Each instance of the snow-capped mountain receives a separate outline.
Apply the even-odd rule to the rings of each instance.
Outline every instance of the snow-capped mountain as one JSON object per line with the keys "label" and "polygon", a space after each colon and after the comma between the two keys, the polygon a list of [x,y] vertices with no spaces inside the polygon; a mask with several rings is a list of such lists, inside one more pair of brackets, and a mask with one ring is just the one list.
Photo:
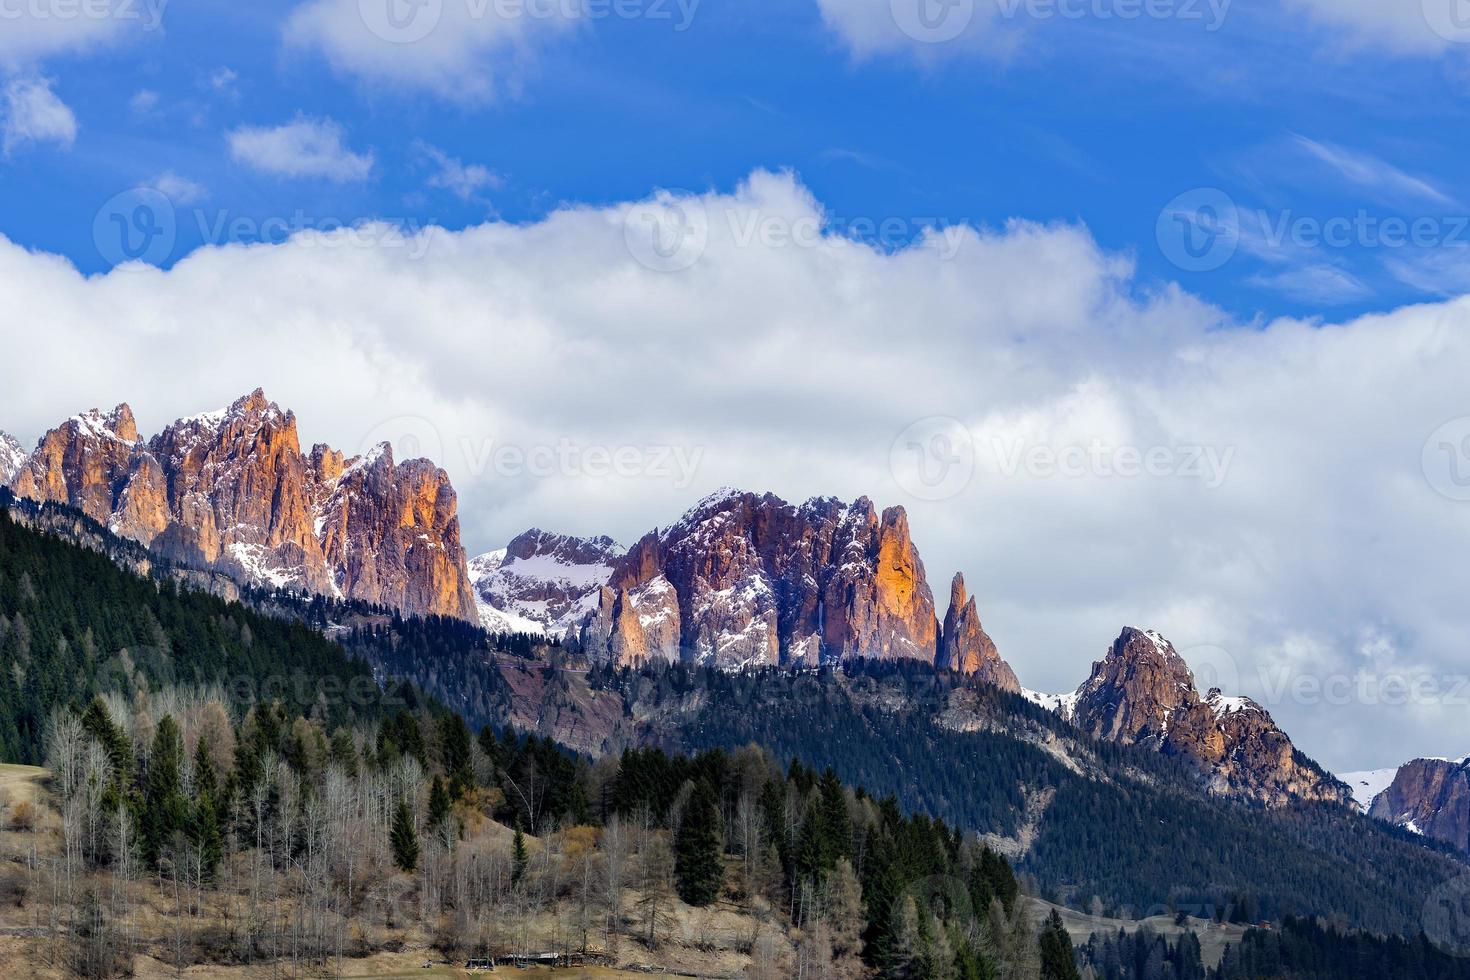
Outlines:
{"label": "snow-capped mountain", "polygon": [[114,532],[184,564],[221,570],[244,582],[382,603],[410,613],[477,619],[459,534],[456,496],[445,472],[423,459],[396,464],[386,444],[352,460],[322,444],[303,454],[294,417],[257,391],[218,411],[178,419],[149,441],[140,438],[131,408],[122,404],[106,415],[94,409],[74,417],[47,433],[7,482],[18,496],[73,505]]}
{"label": "snow-capped mountain", "polygon": [[1339,774],[1339,778],[1352,788],[1355,802],[1362,812],[1368,813],[1377,797],[1391,785],[1400,770],[1397,768],[1383,769]]}
{"label": "snow-capped mountain", "polygon": [[0,486],[8,485],[26,461],[28,456],[21,444],[14,438],[6,433],[0,431]]}
{"label": "snow-capped mountain", "polygon": [[517,632],[561,637],[577,630],[596,609],[600,590],[610,581],[614,564],[626,554],[626,549],[606,536],[583,538],[531,529],[512,540],[508,547],[479,556],[469,562],[469,573],[483,625],[493,632]]}
{"label": "snow-capped mountain", "polygon": [[1262,706],[1249,698],[1228,696],[1214,689],[1201,699],[1191,669],[1168,640],[1155,631],[1125,628],[1104,659],[1095,663],[1090,677],[1070,696],[1022,692],[1030,701],[1061,715],[1095,738],[1145,746],[1185,760],[1198,770],[1212,791],[1277,805],[1299,798],[1345,803],[1351,799],[1349,788],[1302,756]]}

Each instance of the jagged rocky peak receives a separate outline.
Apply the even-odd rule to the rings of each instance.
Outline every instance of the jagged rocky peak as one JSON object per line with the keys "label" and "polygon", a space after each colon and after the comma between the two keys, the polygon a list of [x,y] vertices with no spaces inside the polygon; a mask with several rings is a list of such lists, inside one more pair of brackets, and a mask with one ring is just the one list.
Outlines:
{"label": "jagged rocky peak", "polygon": [[1020,684],[1013,670],[1000,656],[995,644],[982,627],[975,598],[967,593],[963,574],[957,573],[952,580],[950,601],[940,636],[937,664],[942,668],[957,671],[1012,692],[1021,692]]}
{"label": "jagged rocky peak", "polygon": [[19,466],[9,482],[16,495],[74,506],[99,522],[107,521],[117,500],[138,442],[136,423],[130,406],[121,403],[108,414],[94,408],[74,416],[45,434],[29,457]]}
{"label": "jagged rocky peak", "polygon": [[1095,737],[1131,744],[1160,738],[1167,732],[1170,717],[1176,711],[1200,702],[1192,672],[1170,642],[1154,631],[1126,627],[1112,645],[1104,659],[1095,663],[1090,677],[1078,690],[1073,715],[1074,723]]}
{"label": "jagged rocky peak", "polygon": [[[835,663],[858,657],[936,660],[939,629],[932,595],[902,507],[879,512],[867,497],[847,505],[833,498],[814,498],[796,506],[772,494],[725,488],[704,498],[667,529],[646,534],[616,564],[597,612],[584,623],[584,644],[592,656],[640,659],[667,654],[672,643],[683,658],[726,668],[767,665]],[[639,631],[623,620],[636,615]],[[611,650],[615,635],[623,652]]]}
{"label": "jagged rocky peak", "polygon": [[627,550],[608,536],[582,537],[548,532],[533,528],[517,536],[503,549],[482,555],[470,562],[469,569],[483,625],[495,632],[521,632],[562,636],[578,631],[586,619],[599,607],[601,590],[608,584],[615,563],[623,557]]}
{"label": "jagged rocky peak", "polygon": [[1470,759],[1416,759],[1399,768],[1387,786],[1372,801],[1368,812],[1373,817],[1403,826],[1414,832],[1450,845],[1464,852],[1470,850]]}
{"label": "jagged rocky peak", "polygon": [[1126,628],[1075,695],[1072,721],[1094,737],[1130,744],[1142,744],[1191,763],[1212,791],[1278,806],[1297,798],[1350,804],[1352,790],[1298,752],[1264,707],[1248,698],[1228,696],[1214,688],[1201,700],[1189,667],[1170,642],[1155,631]]}
{"label": "jagged rocky peak", "polygon": [[[131,410],[124,404],[105,416],[95,410],[75,417],[46,435],[9,483],[17,495],[75,505],[122,536],[134,539],[177,561],[224,571],[245,582],[362,599],[395,606],[407,612],[476,618],[459,534],[455,496],[446,476],[429,462],[415,461],[397,467],[381,449],[350,463],[328,446],[316,446],[309,457],[301,452],[295,417],[256,389],[223,409],[176,420],[146,443],[141,440]],[[354,478],[352,463],[362,466]]]}

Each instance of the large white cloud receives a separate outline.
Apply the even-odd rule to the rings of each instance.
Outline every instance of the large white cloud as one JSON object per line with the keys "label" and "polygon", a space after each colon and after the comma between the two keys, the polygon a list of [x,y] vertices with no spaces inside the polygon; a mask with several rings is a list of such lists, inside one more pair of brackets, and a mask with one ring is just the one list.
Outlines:
{"label": "large white cloud", "polygon": [[[436,456],[456,478],[470,547],[488,550],[531,524],[631,540],[722,483],[769,489],[793,499],[824,493],[906,505],[937,591],[964,569],[992,634],[1030,687],[1072,688],[1124,623],[1160,627],[1212,675],[1267,701],[1307,751],[1340,768],[1387,765],[1415,753],[1461,755],[1470,739],[1470,716],[1448,690],[1465,670],[1470,504],[1454,500],[1459,429],[1435,429],[1470,412],[1463,381],[1470,364],[1470,304],[1452,301],[1331,326],[1288,321],[1244,326],[1171,286],[1138,283],[1130,259],[1103,251],[1083,227],[1015,222],[1000,230],[947,229],[906,250],[874,249],[821,230],[821,207],[792,176],[758,173],[735,192],[608,207],[564,209],[531,226],[496,223],[405,240],[380,228],[271,246],[203,248],[167,271],[123,268],[89,279],[63,259],[0,242],[0,342],[25,353],[0,365],[7,428],[29,441],[70,411],[130,399],[145,429],[224,402],[257,384],[300,414],[304,440],[327,440],[352,452],[384,436]],[[587,448],[672,447],[701,463],[687,487],[659,457],[623,455],[654,474],[586,476]],[[1393,692],[1309,688],[1399,673],[1442,685],[1403,707]],[[518,474],[502,448],[548,448],[551,475]],[[959,419],[945,445],[930,426],[899,434],[933,415]]]}

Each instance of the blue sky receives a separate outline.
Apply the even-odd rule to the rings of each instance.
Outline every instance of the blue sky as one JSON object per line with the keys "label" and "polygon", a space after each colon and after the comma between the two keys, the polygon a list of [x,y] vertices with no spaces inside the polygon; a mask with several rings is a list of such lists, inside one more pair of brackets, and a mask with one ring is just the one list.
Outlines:
{"label": "blue sky", "polygon": [[[1397,35],[1371,21],[1321,20],[1310,4],[1178,2],[1167,19],[1106,19],[1117,0],[1088,0],[1076,18],[1046,17],[1044,1],[942,43],[861,43],[863,25],[889,15],[882,0],[808,0],[636,1],[636,17],[586,15],[571,28],[532,26],[515,54],[494,45],[469,56],[465,75],[436,80],[361,70],[293,34],[293,16],[310,4],[136,1],[122,10],[137,17],[101,41],[12,58],[10,77],[42,79],[75,116],[74,138],[12,144],[0,162],[0,230],[17,243],[66,255],[87,272],[110,266],[93,242],[94,217],[112,196],[169,174],[185,180],[178,242],[163,261],[173,262],[204,240],[251,238],[253,224],[274,218],[316,223],[374,218],[458,228],[493,217],[526,223],[564,202],[601,203],[643,197],[657,188],[729,190],[756,167],[794,169],[838,223],[896,219],[913,232],[927,221],[998,226],[1010,218],[1084,223],[1104,247],[1136,256],[1143,288],[1174,281],[1244,318],[1285,314],[1339,316],[1443,297],[1468,277],[1456,249],[1470,246],[1463,169],[1470,46],[1443,42],[1422,22],[1423,44],[1382,41]],[[373,161],[360,179],[282,178],[231,155],[227,134],[242,127],[281,127],[300,117],[339,126],[343,148]],[[1158,244],[1159,215],[1169,201],[1196,188],[1220,188],[1239,209],[1246,237],[1220,268],[1180,268]],[[438,154],[488,172],[473,190],[432,186]],[[1384,248],[1370,229],[1392,220],[1429,222],[1417,247]],[[1336,244],[1318,245],[1313,223],[1361,219],[1370,223]],[[417,45],[384,45],[390,59]]]}
{"label": "blue sky", "polygon": [[[146,0],[0,0],[0,343],[21,355],[0,360],[0,426],[28,445],[73,411],[129,401],[146,433],[260,387],[299,417],[302,438],[358,453],[384,441],[434,459],[451,474],[471,555],[499,547],[530,526],[632,542],[721,485],[905,505],[936,594],[961,570],[1000,649],[1030,689],[1073,690],[1124,624],[1161,629],[1208,680],[1263,701],[1306,751],[1342,772],[1470,751],[1467,595],[1470,591],[1470,193],[1464,166],[1470,84],[1470,0],[982,0],[618,0],[571,17],[483,16],[529,0],[196,0],[149,8]],[[591,473],[581,459],[614,454],[641,462],[629,472]],[[562,461],[542,471],[502,462],[541,452]]]}

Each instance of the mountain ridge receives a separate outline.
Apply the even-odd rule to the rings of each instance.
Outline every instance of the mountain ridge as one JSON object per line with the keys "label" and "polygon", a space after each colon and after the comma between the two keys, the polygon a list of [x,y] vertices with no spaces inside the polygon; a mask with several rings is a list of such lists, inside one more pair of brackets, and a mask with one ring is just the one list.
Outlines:
{"label": "mountain ridge", "polygon": [[302,452],[294,413],[284,411],[257,389],[221,410],[176,419],[148,441],[141,438],[131,409],[124,402],[108,413],[93,409],[74,415],[42,436],[33,451],[16,464],[13,438],[0,445],[7,486],[20,498],[69,504],[121,536],[141,543],[171,560],[226,572],[245,583],[381,602],[411,613],[478,619],[458,530],[457,499],[446,473],[425,459],[395,463],[390,445],[382,444],[352,459],[324,444]]}

